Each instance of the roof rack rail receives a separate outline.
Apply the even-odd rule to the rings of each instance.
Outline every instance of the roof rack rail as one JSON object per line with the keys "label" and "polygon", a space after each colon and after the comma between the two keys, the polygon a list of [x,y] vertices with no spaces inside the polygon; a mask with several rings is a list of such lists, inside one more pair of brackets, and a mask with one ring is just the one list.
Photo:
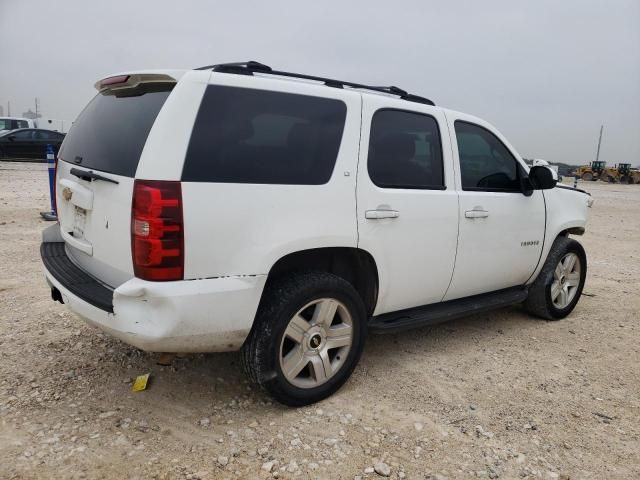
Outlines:
{"label": "roof rack rail", "polygon": [[216,72],[246,75],[253,75],[254,73],[274,75],[284,77],[296,78],[320,82],[330,87],[339,88],[349,87],[349,88],[369,90],[397,96],[404,100],[435,106],[434,102],[426,98],[412,94],[395,86],[373,86],[309,75],[274,70],[267,65],[254,61],[240,62],[217,64],[196,68],[196,70],[212,70]]}

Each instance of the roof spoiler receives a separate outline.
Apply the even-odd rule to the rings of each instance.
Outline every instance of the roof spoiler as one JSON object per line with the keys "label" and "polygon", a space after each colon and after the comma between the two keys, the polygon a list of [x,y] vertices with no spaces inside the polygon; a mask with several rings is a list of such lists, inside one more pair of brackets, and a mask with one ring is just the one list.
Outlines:
{"label": "roof spoiler", "polygon": [[110,76],[102,79],[95,83],[95,87],[98,91],[122,89],[127,88],[133,88],[144,83],[176,83],[177,79],[165,73],[134,73],[130,74],[122,74]]}

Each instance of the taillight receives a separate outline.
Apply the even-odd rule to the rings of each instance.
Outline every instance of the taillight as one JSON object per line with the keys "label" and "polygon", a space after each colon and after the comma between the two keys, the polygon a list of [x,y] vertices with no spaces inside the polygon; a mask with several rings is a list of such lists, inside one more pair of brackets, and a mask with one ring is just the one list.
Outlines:
{"label": "taillight", "polygon": [[146,280],[159,281],[182,280],[184,272],[184,251],[181,183],[177,181],[161,181],[135,180],[134,185],[131,226],[132,253],[134,272],[135,276]]}

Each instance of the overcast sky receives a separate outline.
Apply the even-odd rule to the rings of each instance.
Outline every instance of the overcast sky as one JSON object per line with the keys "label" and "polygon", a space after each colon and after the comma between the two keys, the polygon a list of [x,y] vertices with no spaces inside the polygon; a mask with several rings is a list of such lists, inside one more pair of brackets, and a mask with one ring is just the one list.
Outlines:
{"label": "overcast sky", "polygon": [[44,116],[72,121],[95,92],[92,84],[109,73],[146,68],[190,68],[219,62],[255,59],[281,69],[373,84],[392,84],[434,100],[439,105],[477,115],[494,124],[524,156],[577,164],[594,160],[600,124],[605,124],[601,158],[611,164],[625,161],[640,165],[640,0],[537,0],[361,1],[237,1],[111,0],[107,3],[82,0],[49,1],[0,0],[0,104],[18,114],[34,107],[34,97],[38,96]]}

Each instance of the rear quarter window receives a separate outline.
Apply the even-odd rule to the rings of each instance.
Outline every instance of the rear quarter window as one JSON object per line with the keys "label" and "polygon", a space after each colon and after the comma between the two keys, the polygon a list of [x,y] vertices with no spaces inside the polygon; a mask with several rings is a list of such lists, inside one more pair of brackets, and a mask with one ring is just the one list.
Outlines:
{"label": "rear quarter window", "polygon": [[77,118],[66,137],[59,155],[63,160],[97,170],[130,177],[134,176],[150,130],[159,112],[174,85],[146,83],[134,88],[119,90],[109,90],[98,93]]}
{"label": "rear quarter window", "polygon": [[199,110],[186,156],[182,177],[182,181],[201,182],[270,184],[293,184],[316,185],[327,183],[331,176],[340,147],[346,116],[346,105],[340,100],[261,90],[213,85],[207,88]]}

